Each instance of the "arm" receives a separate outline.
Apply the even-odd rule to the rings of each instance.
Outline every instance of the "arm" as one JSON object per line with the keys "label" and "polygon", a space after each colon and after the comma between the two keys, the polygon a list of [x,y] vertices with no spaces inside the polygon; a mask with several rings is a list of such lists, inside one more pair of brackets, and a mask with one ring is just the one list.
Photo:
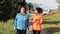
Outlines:
{"label": "arm", "polygon": [[17,24],[17,15],[16,15],[13,26],[14,26],[14,30],[16,30]]}
{"label": "arm", "polygon": [[27,20],[27,27],[29,27],[29,17]]}
{"label": "arm", "polygon": [[43,21],[42,17],[41,15],[39,24],[41,25]]}
{"label": "arm", "polygon": [[43,21],[42,17],[41,16],[40,23],[41,25]]}
{"label": "arm", "polygon": [[28,30],[29,30],[29,17],[28,17],[26,25]]}
{"label": "arm", "polygon": [[32,20],[32,24],[35,23],[34,15],[33,14],[31,18]]}
{"label": "arm", "polygon": [[41,25],[42,23],[42,15],[39,19],[39,22],[36,23]]}

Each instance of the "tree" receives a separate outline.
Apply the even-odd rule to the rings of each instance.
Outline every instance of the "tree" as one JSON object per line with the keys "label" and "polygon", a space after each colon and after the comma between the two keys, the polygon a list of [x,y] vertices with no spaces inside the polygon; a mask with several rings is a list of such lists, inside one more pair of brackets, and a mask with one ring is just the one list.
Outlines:
{"label": "tree", "polygon": [[9,0],[1,0],[0,3],[0,20],[4,20],[4,21],[10,18],[12,15],[10,15],[12,12],[11,1]]}
{"label": "tree", "polygon": [[31,10],[33,9],[33,7],[32,3],[28,3],[27,6],[28,4],[29,10]]}
{"label": "tree", "polygon": [[15,15],[19,12],[18,9],[18,4],[17,6],[18,1],[20,1],[21,4],[21,2],[22,1],[24,1],[22,3],[24,4],[25,1],[24,0],[4,0],[0,0],[0,20],[7,21],[7,20],[12,18],[16,16]]}

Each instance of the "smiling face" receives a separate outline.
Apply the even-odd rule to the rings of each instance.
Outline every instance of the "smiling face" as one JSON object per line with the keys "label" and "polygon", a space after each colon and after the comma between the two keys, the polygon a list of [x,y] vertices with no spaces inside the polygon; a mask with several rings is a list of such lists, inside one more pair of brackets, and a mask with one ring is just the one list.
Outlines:
{"label": "smiling face", "polygon": [[25,8],[23,7],[21,7],[21,11],[20,9],[21,13],[23,13],[25,12]]}

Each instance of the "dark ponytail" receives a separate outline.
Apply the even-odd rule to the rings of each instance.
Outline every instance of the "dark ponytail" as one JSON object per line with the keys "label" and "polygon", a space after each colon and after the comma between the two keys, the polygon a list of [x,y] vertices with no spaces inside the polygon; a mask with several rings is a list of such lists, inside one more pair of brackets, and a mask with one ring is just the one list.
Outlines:
{"label": "dark ponytail", "polygon": [[35,9],[39,12],[37,13],[43,13],[43,9],[41,8],[37,8]]}

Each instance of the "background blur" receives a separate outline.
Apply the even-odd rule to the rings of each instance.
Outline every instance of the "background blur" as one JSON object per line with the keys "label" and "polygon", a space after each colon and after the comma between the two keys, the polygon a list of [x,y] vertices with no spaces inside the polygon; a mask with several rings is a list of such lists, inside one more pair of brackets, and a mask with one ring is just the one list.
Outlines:
{"label": "background blur", "polygon": [[[29,15],[31,17],[32,14],[34,13],[34,10],[36,7],[40,7],[44,10],[42,14],[43,15],[43,24],[46,30],[47,29],[48,32],[49,32],[49,34],[60,34],[60,0],[56,0],[54,1],[54,0],[0,0],[0,34],[17,34],[15,33],[16,31],[13,29],[13,22],[14,22],[14,19],[17,13],[19,12],[19,9],[21,6],[25,6],[26,7],[26,10]],[[30,19],[31,20],[31,18]],[[32,1],[32,2],[31,1]],[[36,2],[37,1],[37,2]],[[40,1],[41,1],[41,2]],[[40,3],[39,3],[40,2]],[[31,32],[30,32],[31,33]]]}

